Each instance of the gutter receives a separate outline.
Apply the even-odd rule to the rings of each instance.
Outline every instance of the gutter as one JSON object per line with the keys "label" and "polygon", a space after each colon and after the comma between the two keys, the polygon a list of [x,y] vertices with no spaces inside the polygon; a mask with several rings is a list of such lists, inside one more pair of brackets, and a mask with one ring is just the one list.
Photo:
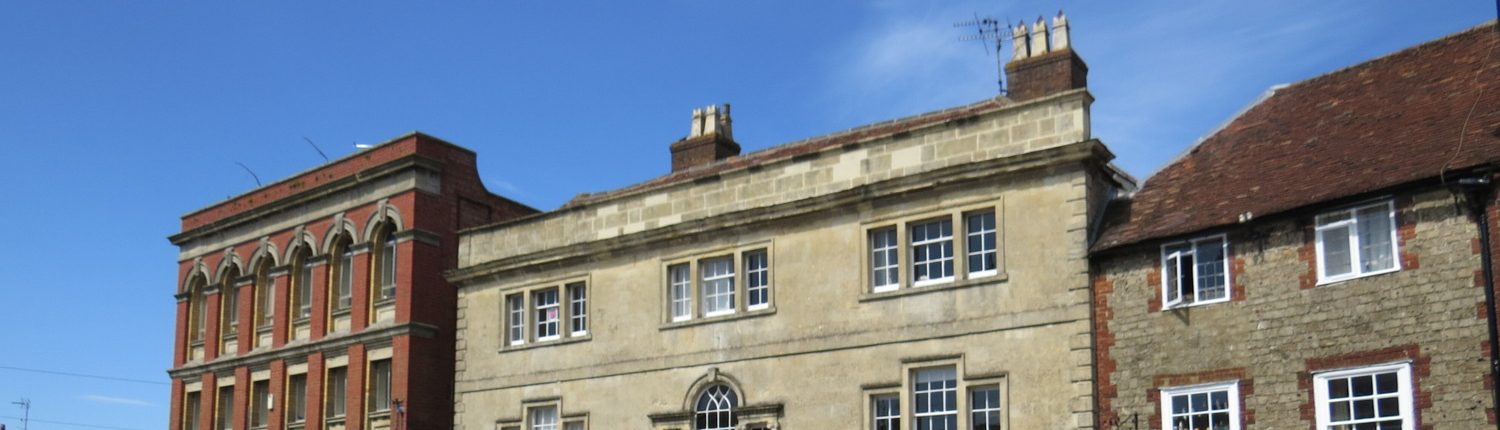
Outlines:
{"label": "gutter", "polygon": [[[1490,234],[1490,222],[1486,206],[1493,193],[1494,189],[1490,176],[1483,175],[1459,179],[1456,186],[1464,194],[1467,206],[1478,229],[1480,247],[1482,272],[1484,279],[1485,305],[1489,347],[1489,373],[1492,378],[1500,377],[1500,327],[1497,322],[1496,295],[1494,278],[1493,257]],[[1500,384],[1492,384],[1492,406],[1494,411],[1500,411]],[[1500,430],[1500,422],[1496,422],[1496,428]]]}

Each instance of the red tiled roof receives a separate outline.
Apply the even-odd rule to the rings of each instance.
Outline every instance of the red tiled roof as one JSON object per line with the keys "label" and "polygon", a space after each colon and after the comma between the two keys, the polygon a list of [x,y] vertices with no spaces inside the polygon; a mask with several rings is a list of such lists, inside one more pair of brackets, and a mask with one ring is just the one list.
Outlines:
{"label": "red tiled roof", "polygon": [[1500,66],[1497,25],[1493,22],[1277,90],[1147,180],[1131,199],[1111,205],[1102,235],[1093,247],[1095,251],[1237,223],[1241,213],[1261,217],[1343,197],[1355,196],[1438,176],[1446,169],[1450,171],[1500,162]]}
{"label": "red tiled roof", "polygon": [[813,153],[823,149],[901,133],[926,126],[969,117],[1011,105],[1011,100],[1001,96],[962,106],[868,125],[832,134],[776,146],[744,155],[728,158],[705,166],[692,168],[676,172],[622,188],[604,192],[581,194],[565,204],[563,208],[585,205],[624,195],[660,188],[737,169]]}

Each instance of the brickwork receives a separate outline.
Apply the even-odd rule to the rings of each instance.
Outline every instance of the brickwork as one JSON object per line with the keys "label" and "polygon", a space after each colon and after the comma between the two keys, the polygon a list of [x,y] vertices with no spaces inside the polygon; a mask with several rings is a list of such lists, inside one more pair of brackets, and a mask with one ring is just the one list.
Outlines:
{"label": "brickwork", "polygon": [[[216,376],[234,375],[236,395],[234,409],[236,423],[247,423],[251,369],[270,369],[270,388],[276,402],[269,430],[284,430],[289,365],[307,371],[307,430],[323,427],[325,357],[347,355],[346,430],[362,429],[365,424],[365,351],[392,346],[392,398],[411,403],[403,428],[444,428],[451,427],[453,291],[441,274],[457,264],[457,232],[465,222],[504,220],[536,211],[487,192],[479,181],[472,152],[422,134],[412,134],[183,217],[184,230],[170,238],[180,247],[179,282],[186,288],[189,279],[200,276],[208,280],[205,314],[207,336],[199,358],[187,341],[188,313],[193,294],[178,290],[176,339],[173,354],[173,429],[180,429],[185,386],[192,381],[204,402],[199,411],[206,423],[213,423]],[[374,226],[383,222],[396,222],[396,296],[390,305],[373,303]],[[346,235],[352,239],[352,302],[346,317],[332,313],[329,279],[334,236]],[[293,320],[293,286],[293,249],[311,247],[310,318]],[[258,341],[264,332],[256,327],[259,275],[274,290],[272,327],[265,342]],[[225,312],[238,312],[239,326],[232,329],[237,347],[221,352],[220,324]],[[222,294],[238,294],[237,309],[219,309]],[[259,261],[269,261],[269,273],[257,274]],[[413,364],[423,366],[416,381],[411,378]],[[348,318],[346,326],[332,326],[337,318]],[[228,279],[225,273],[240,273],[240,279]],[[461,217],[459,207],[467,207],[470,213]]]}
{"label": "brickwork", "polygon": [[1411,362],[1422,428],[1472,428],[1485,421],[1490,396],[1483,381],[1488,368],[1481,359],[1486,330],[1483,319],[1475,318],[1475,303],[1483,303],[1483,290],[1473,288],[1478,260],[1473,252],[1474,226],[1450,193],[1439,188],[1399,194],[1396,200],[1401,271],[1317,285],[1313,229],[1314,211],[1262,219],[1229,230],[1233,287],[1244,292],[1242,300],[1160,311],[1160,242],[1150,241],[1095,256],[1094,263],[1095,322],[1101,418],[1147,416],[1160,408],[1150,398],[1161,385],[1161,375],[1204,374],[1233,368],[1241,374],[1223,374],[1221,380],[1254,380],[1254,392],[1243,392],[1245,410],[1253,410],[1256,428],[1311,428],[1311,376],[1317,371],[1406,360]]}

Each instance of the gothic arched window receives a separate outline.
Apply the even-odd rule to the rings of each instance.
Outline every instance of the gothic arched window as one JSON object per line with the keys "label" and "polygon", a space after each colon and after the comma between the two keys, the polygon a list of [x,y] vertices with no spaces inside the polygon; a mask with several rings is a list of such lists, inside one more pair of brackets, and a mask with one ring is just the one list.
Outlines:
{"label": "gothic arched window", "polygon": [[737,424],[735,409],[738,405],[738,399],[736,393],[726,385],[719,384],[710,386],[701,393],[696,403],[694,417],[694,430],[733,430]]}

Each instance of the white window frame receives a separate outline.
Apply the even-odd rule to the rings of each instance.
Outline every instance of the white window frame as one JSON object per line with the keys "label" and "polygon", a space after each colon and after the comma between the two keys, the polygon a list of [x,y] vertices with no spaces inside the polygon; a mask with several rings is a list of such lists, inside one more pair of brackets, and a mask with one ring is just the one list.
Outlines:
{"label": "white window frame", "polygon": [[[1227,302],[1232,298],[1232,278],[1229,261],[1229,242],[1226,235],[1220,234],[1160,245],[1161,265],[1160,269],[1161,279],[1160,291],[1164,310],[1168,309]],[[1224,297],[1202,301],[1202,287],[1199,283],[1198,266],[1203,263],[1197,258],[1200,254],[1200,244],[1212,241],[1219,241],[1222,258],[1219,262],[1223,271],[1224,285]],[[1193,293],[1193,302],[1185,302],[1181,294],[1180,285],[1175,291],[1171,284],[1172,280],[1167,269],[1175,260],[1179,266],[1177,270],[1181,271],[1181,256],[1192,254],[1191,276]],[[1186,251],[1169,252],[1169,248],[1187,247]],[[1174,299],[1173,293],[1177,294]]]}
{"label": "white window frame", "polygon": [[553,405],[547,406],[538,406],[529,409],[528,425],[526,426],[530,430],[557,430],[559,423],[559,412],[557,407]]}
{"label": "white window frame", "polygon": [[[995,384],[984,384],[969,386],[967,390],[968,401],[967,405],[969,410],[967,416],[969,421],[967,424],[969,429],[975,428],[979,423],[976,422],[975,415],[980,414],[987,414],[991,412],[995,413],[995,422],[989,422],[986,418],[987,424],[991,424],[998,428],[1004,428],[1000,425],[1004,419],[1004,412],[1003,397],[999,386]],[[987,391],[994,391],[996,396],[995,403],[992,407],[983,408],[978,406],[974,400],[976,394]]]}
{"label": "white window frame", "polygon": [[[978,255],[983,262],[983,255],[993,255],[995,267],[987,270],[975,270],[975,266],[966,262],[965,270],[969,270],[967,275],[970,279],[997,275],[999,267],[998,244],[998,220],[993,209],[966,213],[962,214],[964,233],[964,259]],[[992,225],[987,228],[982,225],[978,231],[970,231],[971,222],[977,218],[981,219],[987,215]],[[977,240],[981,248],[977,251],[970,251],[970,245]]]}
{"label": "white window frame", "polygon": [[[761,249],[743,252],[741,259],[745,278],[746,310],[757,310],[769,308],[770,304],[770,290],[771,286],[770,265],[770,255],[768,250]],[[751,262],[752,258],[758,258],[761,264],[759,267],[752,267]],[[757,295],[762,293],[766,296],[759,303],[755,302]]]}
{"label": "white window frame", "polygon": [[[1396,213],[1393,200],[1386,200],[1375,203],[1358,205],[1321,214],[1316,217],[1316,268],[1320,285],[1369,276],[1400,271],[1401,267],[1398,238],[1399,226],[1395,217]],[[1392,264],[1390,268],[1364,272],[1362,267],[1364,258],[1361,252],[1358,212],[1362,209],[1384,206],[1388,217]],[[1331,276],[1326,273],[1324,236],[1326,231],[1347,226],[1349,232],[1348,239],[1350,266],[1350,272],[1346,274]],[[1348,215],[1347,219],[1324,223],[1325,218],[1342,213]]]}
{"label": "white window frame", "polygon": [[[737,310],[735,281],[736,277],[734,256],[726,256],[707,258],[700,261],[698,265],[700,274],[699,287],[702,292],[700,296],[703,304],[704,318],[734,314]],[[710,268],[719,263],[727,264],[728,272],[710,274]],[[714,292],[709,291],[711,282],[727,282],[727,290],[721,291],[716,287]],[[720,309],[716,309],[709,304],[714,303],[727,296],[727,307]]]}
{"label": "white window frame", "polygon": [[[894,430],[898,430],[901,428],[900,423],[902,417],[901,412],[901,403],[902,395],[899,393],[892,392],[890,393],[882,393],[870,396],[870,416],[871,414],[870,430],[882,430],[881,423],[889,424],[885,429]],[[880,406],[882,401],[894,401],[892,408],[887,410],[887,415],[881,415]]]}
{"label": "white window frame", "polygon": [[[1400,362],[1388,364],[1318,373],[1314,374],[1314,391],[1316,423],[1318,429],[1329,429],[1332,425],[1328,406],[1330,402],[1327,384],[1329,379],[1345,378],[1357,376],[1365,376],[1382,373],[1397,372],[1397,395],[1403,429],[1416,429],[1414,394],[1410,362]],[[1351,421],[1338,424],[1353,424],[1371,421]]]}
{"label": "white window frame", "polygon": [[[959,394],[961,393],[960,380],[956,366],[950,365],[913,369],[912,373],[911,403],[910,407],[912,419],[910,424],[914,429],[923,418],[952,416],[955,423],[962,425],[963,421],[963,409],[959,405],[965,401]],[[926,372],[945,372],[952,374],[952,379],[945,379],[941,381],[951,381],[954,385],[935,388],[929,386],[926,390],[918,388],[917,384],[921,382],[921,373]],[[946,398],[945,393],[953,392],[955,401],[952,405],[944,405],[945,409],[941,411],[933,411],[931,399],[935,397],[941,399]],[[929,412],[918,412],[918,406],[920,402],[916,399],[923,394],[927,394],[929,401]]]}
{"label": "white window frame", "polygon": [[1161,428],[1171,430],[1172,420],[1178,415],[1195,415],[1210,414],[1217,411],[1192,411],[1186,414],[1174,414],[1172,410],[1173,397],[1180,396],[1189,396],[1197,394],[1210,394],[1223,391],[1227,393],[1227,411],[1229,416],[1230,430],[1241,430],[1241,408],[1239,394],[1239,380],[1224,382],[1219,382],[1175,387],[1161,388],[1159,397],[1161,424]]}
{"label": "white window frame", "polygon": [[[908,247],[913,288],[952,282],[956,279],[957,266],[953,224],[952,217],[943,217],[907,223],[907,233],[910,240]],[[939,278],[932,278],[929,268],[928,279],[920,280],[916,278],[918,272],[916,268],[920,265],[928,265],[937,264],[942,268],[944,261],[953,266],[953,272]],[[930,224],[948,224],[948,235],[934,238],[928,237],[919,241],[915,239],[915,231],[919,228],[924,228]],[[949,251],[945,257],[934,258],[929,254],[924,261],[917,262],[918,247],[936,247],[941,250],[943,243],[946,243]],[[941,228],[938,232],[941,236]]]}
{"label": "white window frame", "polygon": [[522,345],[526,343],[527,324],[526,323],[526,299],[525,294],[518,292],[505,297],[507,309],[507,332],[508,340],[510,345]]}
{"label": "white window frame", "polygon": [[[731,430],[737,428],[738,422],[739,396],[732,387],[724,384],[714,384],[703,390],[695,399],[693,411],[693,421],[692,426],[694,430]],[[716,415],[727,415],[729,422],[725,423],[721,422],[715,427],[702,428],[698,427],[697,422],[700,416],[713,416]]]}
{"label": "white window frame", "polygon": [[668,266],[669,300],[671,316],[671,321],[676,322],[691,320],[694,314],[693,303],[693,279],[691,263],[686,262]]}
{"label": "white window frame", "polygon": [[570,336],[583,336],[588,334],[588,288],[586,282],[573,282],[565,285],[569,305],[568,314],[569,328]]}
{"label": "white window frame", "polygon": [[[869,255],[870,261],[871,291],[876,293],[896,290],[900,288],[903,279],[901,274],[900,241],[899,228],[895,226],[888,226],[869,230],[868,237],[870,251]],[[875,284],[877,272],[885,271],[889,274],[894,268],[894,276],[886,276],[886,284]],[[889,235],[883,246],[877,246],[876,235]],[[875,265],[875,255],[884,255],[886,265]]]}
{"label": "white window frame", "polygon": [[[563,310],[560,306],[561,301],[560,292],[555,288],[541,288],[529,295],[533,298],[532,308],[536,317],[533,326],[537,329],[535,339],[539,342],[560,339],[562,334],[561,323]],[[550,304],[542,304],[542,298],[549,295],[553,298]],[[555,311],[553,318],[544,318],[545,312],[550,309]],[[552,334],[544,336],[542,334],[545,328],[550,326]]]}

